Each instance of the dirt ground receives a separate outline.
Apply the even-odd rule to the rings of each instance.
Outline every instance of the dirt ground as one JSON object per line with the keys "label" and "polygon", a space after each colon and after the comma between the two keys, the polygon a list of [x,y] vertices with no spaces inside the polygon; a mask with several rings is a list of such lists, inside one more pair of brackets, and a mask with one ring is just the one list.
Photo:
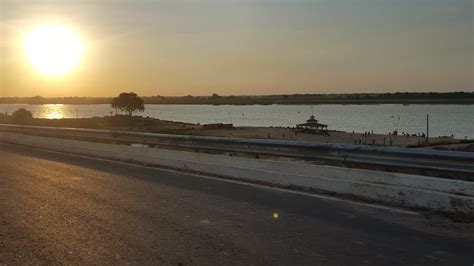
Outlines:
{"label": "dirt ground", "polygon": [[[201,130],[197,133],[204,135],[230,137],[250,138],[269,139],[291,140],[298,141],[307,141],[329,143],[352,144],[361,144],[385,146],[397,146],[401,147],[426,146],[426,139],[422,137],[408,136],[399,136],[380,134],[372,134],[364,135],[364,133],[353,133],[338,131],[329,131],[329,135],[321,134],[315,134],[299,132],[291,128],[278,128],[256,127],[238,127],[240,128],[213,130]],[[429,141],[430,145],[437,144],[444,144],[457,143],[461,140],[452,139],[447,137],[441,138],[430,138]]]}
{"label": "dirt ground", "polygon": [[[462,140],[452,139],[448,137],[430,138],[428,144],[424,137],[408,136],[398,136],[382,134],[374,134],[354,133],[338,131],[329,131],[329,135],[321,134],[314,134],[299,132],[293,128],[265,127],[239,127],[227,129],[205,129],[202,125],[160,120],[153,118],[118,116],[72,119],[31,119],[27,121],[23,121],[19,124],[38,126],[102,129],[128,131],[147,132],[173,134],[180,134],[248,138],[271,139],[320,142],[325,143],[358,144],[385,146],[412,147],[433,147],[439,149],[461,150],[470,151],[474,150],[472,147],[473,143],[462,143]],[[15,124],[19,123],[13,120],[11,116],[0,115],[0,123]]]}

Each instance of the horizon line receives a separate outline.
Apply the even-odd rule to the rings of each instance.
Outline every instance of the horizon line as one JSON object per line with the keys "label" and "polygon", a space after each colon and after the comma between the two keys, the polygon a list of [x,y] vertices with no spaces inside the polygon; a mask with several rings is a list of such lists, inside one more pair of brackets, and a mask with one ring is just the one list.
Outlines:
{"label": "horizon line", "polygon": [[[214,93],[221,97],[259,97],[272,96],[276,96],[309,95],[350,95],[373,94],[439,94],[462,93],[474,93],[474,89],[470,91],[468,90],[456,90],[443,92],[433,91],[407,91],[385,92],[355,92],[333,93],[295,93],[287,94],[289,93],[273,94],[243,94],[239,95],[235,94],[224,94]],[[33,98],[40,97],[45,99],[58,98],[112,98],[117,96],[46,96],[36,95],[34,96],[0,96],[0,99],[11,98]],[[214,94],[206,95],[177,95],[165,96],[157,94],[158,95],[137,95],[140,97],[163,97],[168,98],[193,97],[210,97]],[[130,91],[123,91],[126,92],[135,92],[132,90]]]}

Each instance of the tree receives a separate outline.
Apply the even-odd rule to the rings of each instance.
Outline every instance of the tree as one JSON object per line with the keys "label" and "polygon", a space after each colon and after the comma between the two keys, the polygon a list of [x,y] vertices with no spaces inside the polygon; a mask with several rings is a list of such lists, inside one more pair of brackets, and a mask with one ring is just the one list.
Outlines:
{"label": "tree", "polygon": [[133,92],[129,92],[131,93],[122,93],[117,97],[113,98],[111,104],[113,109],[118,109],[127,113],[127,115],[132,116],[133,112],[140,111],[138,112],[143,112],[145,109],[144,105],[144,101]]}
{"label": "tree", "polygon": [[43,97],[39,96],[35,96],[35,97],[30,98],[30,103],[33,104],[41,104],[45,103],[45,99]]}
{"label": "tree", "polygon": [[13,121],[20,123],[23,123],[29,120],[33,119],[33,117],[32,113],[24,108],[21,108],[17,110],[12,114]]}
{"label": "tree", "polygon": [[211,99],[219,99],[222,97],[217,94],[218,93],[213,93],[211,97]]}

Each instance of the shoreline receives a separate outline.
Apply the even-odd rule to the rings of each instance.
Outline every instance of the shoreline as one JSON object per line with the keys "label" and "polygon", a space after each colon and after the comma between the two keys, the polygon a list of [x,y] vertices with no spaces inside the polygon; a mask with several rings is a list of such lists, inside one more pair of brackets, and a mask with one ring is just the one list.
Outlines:
{"label": "shoreline", "polygon": [[371,133],[367,134],[356,132],[353,133],[349,132],[330,130],[328,135],[301,132],[294,128],[282,127],[224,127],[210,128],[204,125],[162,120],[154,118],[147,118],[139,116],[130,117],[120,115],[89,118],[74,118],[56,119],[34,118],[21,123],[13,121],[12,117],[7,115],[0,115],[0,123],[38,126],[82,128],[129,131],[171,134],[211,136],[262,139],[274,139],[298,141],[304,141],[329,143],[367,145],[401,147],[418,148],[433,148],[449,150],[468,151],[474,151],[474,140],[453,139],[450,137],[429,137],[429,143],[425,143],[426,138],[419,136],[408,136]]}

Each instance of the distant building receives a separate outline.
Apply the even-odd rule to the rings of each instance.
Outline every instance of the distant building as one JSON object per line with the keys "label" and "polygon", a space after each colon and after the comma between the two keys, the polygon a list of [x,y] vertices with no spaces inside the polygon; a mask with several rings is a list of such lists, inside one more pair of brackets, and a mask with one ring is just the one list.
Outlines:
{"label": "distant building", "polygon": [[296,128],[304,132],[315,133],[323,133],[328,134],[328,125],[323,124],[318,122],[319,121],[315,119],[314,115],[311,115],[310,119],[307,120],[306,123],[300,124],[297,125]]}

